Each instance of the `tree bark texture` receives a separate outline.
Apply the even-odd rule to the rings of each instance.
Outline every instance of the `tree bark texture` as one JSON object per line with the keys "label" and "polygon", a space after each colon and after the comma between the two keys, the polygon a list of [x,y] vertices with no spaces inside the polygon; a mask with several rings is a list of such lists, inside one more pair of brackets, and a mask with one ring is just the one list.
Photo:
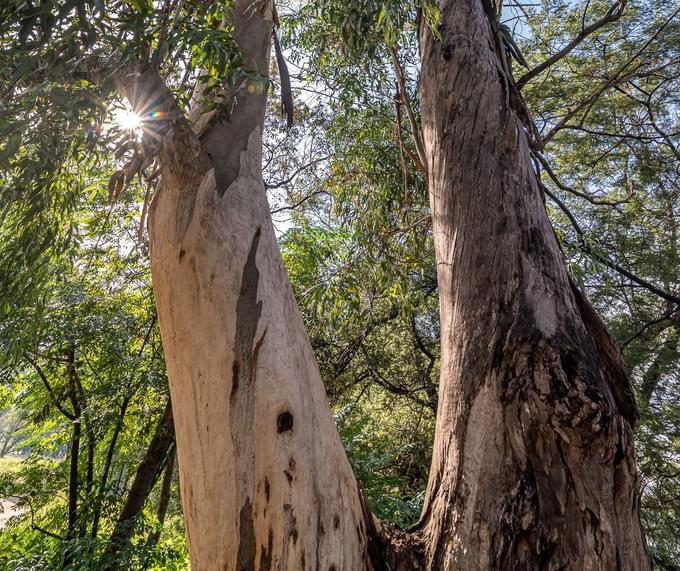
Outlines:
{"label": "tree bark texture", "polygon": [[526,128],[518,116],[518,94],[507,77],[484,0],[441,0],[440,39],[423,26],[421,33],[421,106],[440,297],[441,327],[441,376],[434,452],[424,510],[417,528],[425,546],[428,570],[494,569],[650,569],[639,520],[639,495],[631,426],[636,415],[629,380],[617,350],[596,314],[569,280],[558,242],[550,225],[531,160]]}
{"label": "tree bark texture", "polygon": [[[152,275],[174,408],[181,493],[192,567],[195,571],[292,569],[359,570],[368,567],[367,522],[354,477],[338,436],[312,350],[278,251],[261,174],[261,137],[268,82],[254,80],[238,92],[230,122],[208,124],[196,113],[193,132],[182,118],[172,124],[159,155],[163,184],[151,207],[149,223]],[[273,2],[238,0],[234,7],[236,40],[246,56],[246,67],[266,77],[268,72]],[[152,72],[131,74],[122,88],[134,104],[143,94],[164,92]]]}

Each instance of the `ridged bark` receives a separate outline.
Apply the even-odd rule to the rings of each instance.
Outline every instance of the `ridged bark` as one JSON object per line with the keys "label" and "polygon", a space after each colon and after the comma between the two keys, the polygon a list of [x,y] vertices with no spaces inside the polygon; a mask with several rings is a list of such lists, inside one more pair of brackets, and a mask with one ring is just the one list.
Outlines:
{"label": "ridged bark", "polygon": [[619,354],[598,317],[570,282],[560,249],[547,217],[542,194],[530,161],[526,126],[519,118],[518,95],[509,84],[483,0],[443,0],[440,40],[425,28],[421,33],[422,73],[420,92],[441,309],[441,376],[434,452],[424,511],[417,529],[425,544],[428,569],[442,570],[485,569],[650,569],[639,520],[639,495],[631,426],[636,413],[629,382]]}

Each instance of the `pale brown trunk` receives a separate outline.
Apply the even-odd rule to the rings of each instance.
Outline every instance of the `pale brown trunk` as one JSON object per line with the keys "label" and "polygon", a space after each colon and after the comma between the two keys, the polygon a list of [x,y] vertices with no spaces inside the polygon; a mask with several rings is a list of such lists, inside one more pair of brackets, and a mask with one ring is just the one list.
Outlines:
{"label": "pale brown trunk", "polygon": [[433,458],[425,505],[418,531],[424,541],[429,569],[649,569],[638,513],[638,483],[631,430],[635,414],[629,382],[616,348],[587,302],[570,284],[559,246],[549,223],[533,169],[524,125],[518,118],[518,97],[507,83],[483,0],[442,0],[441,40],[424,29],[421,35],[422,62],[421,103],[440,297],[442,354],[439,402]]}
{"label": "pale brown trunk", "polygon": [[[230,122],[210,124],[197,113],[193,135],[181,119],[173,124],[160,156],[163,185],[152,205],[149,224],[153,281],[174,408],[181,493],[192,567],[196,571],[271,569],[361,570],[368,567],[367,524],[354,477],[336,431],[319,373],[278,249],[261,176],[261,135],[268,82],[255,79],[238,91]],[[236,1],[235,6],[236,39],[246,56],[246,67],[267,77],[272,23],[272,2]],[[124,90],[134,102],[135,93],[162,92],[152,72],[130,74]]]}

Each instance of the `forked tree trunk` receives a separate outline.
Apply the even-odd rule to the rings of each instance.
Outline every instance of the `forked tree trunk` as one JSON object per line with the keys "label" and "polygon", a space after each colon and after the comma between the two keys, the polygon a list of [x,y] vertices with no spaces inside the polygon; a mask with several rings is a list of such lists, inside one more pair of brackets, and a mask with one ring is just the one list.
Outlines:
{"label": "forked tree trunk", "polygon": [[[266,98],[273,2],[237,0],[234,7],[236,39],[246,57],[246,68],[261,73],[264,79],[253,79],[238,92],[230,121],[209,125],[196,113],[194,129],[202,132],[199,139],[179,116],[166,134],[159,158],[163,184],[151,207],[149,224],[152,275],[174,409],[182,500],[192,566],[195,571],[287,569],[361,570],[367,565],[367,526],[357,486],[334,425],[316,363],[278,249],[261,175],[261,136]],[[175,116],[170,94],[153,71],[140,69],[121,79],[122,88],[136,109],[143,109],[149,98]]]}
{"label": "forked tree trunk", "polygon": [[[169,92],[154,71],[140,68],[125,75],[120,86],[137,110],[153,105],[173,118],[159,154],[163,183],[150,212],[150,234],[153,280],[174,406],[182,498],[192,564],[195,571],[267,569],[349,571],[384,569],[480,570],[491,569],[649,569],[639,522],[637,479],[630,432],[635,410],[622,361],[598,318],[570,283],[530,163],[527,138],[508,101],[482,0],[443,0],[441,42],[425,31],[422,38],[422,107],[441,302],[442,373],[433,463],[424,512],[413,534],[386,534],[367,511],[334,427],[319,374],[277,247],[261,177],[261,134],[267,90],[255,79],[239,93],[230,123],[209,124],[195,113],[195,135],[180,115]],[[235,5],[236,38],[251,69],[267,75],[272,3],[238,0]]]}
{"label": "forked tree trunk", "polygon": [[442,359],[439,404],[433,460],[424,509],[418,528],[425,545],[429,569],[619,569],[642,570],[649,568],[638,514],[638,484],[631,429],[635,413],[629,382],[617,350],[596,314],[570,283],[556,238],[550,226],[530,158],[527,135],[510,102],[518,99],[508,88],[484,0],[442,0],[441,40],[426,29],[421,32],[422,67],[421,104],[440,298]]}

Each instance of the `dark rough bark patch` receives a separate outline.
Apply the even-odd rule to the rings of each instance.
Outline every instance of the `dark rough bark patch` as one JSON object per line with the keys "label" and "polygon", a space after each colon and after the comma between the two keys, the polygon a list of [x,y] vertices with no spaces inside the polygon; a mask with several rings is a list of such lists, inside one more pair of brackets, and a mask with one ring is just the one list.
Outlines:
{"label": "dark rough bark patch", "polygon": [[[365,527],[367,568],[377,571],[422,571],[426,569],[423,545],[417,534],[395,529],[387,530],[382,525],[372,514],[365,492],[361,483],[357,482],[358,489],[363,515],[362,527]],[[359,538],[363,535],[361,528],[357,527]]]}
{"label": "dark rough bark patch", "polygon": [[270,484],[267,478],[265,478],[264,487],[265,492],[265,496],[267,503],[270,501]]}
{"label": "dark rough bark patch", "polygon": [[286,411],[278,415],[277,420],[277,431],[279,434],[288,431],[292,430],[294,423],[294,417],[290,412]]}
{"label": "dark rough bark patch", "polygon": [[246,500],[240,511],[240,540],[237,558],[237,571],[251,571],[255,569],[256,542],[251,502],[249,497]]}
{"label": "dark rough bark patch", "polygon": [[240,370],[240,365],[238,359],[235,359],[232,366],[232,378],[231,397],[232,401],[235,396],[239,388]]}
{"label": "dark rough bark patch", "polygon": [[238,390],[243,382],[249,382],[252,378],[252,372],[249,367],[245,370],[241,368],[242,363],[252,364],[253,344],[262,309],[262,302],[257,301],[257,294],[260,274],[256,264],[256,256],[262,230],[258,227],[254,234],[249,252],[243,270],[239,297],[236,310],[236,327],[234,343],[234,351],[235,359],[232,368],[232,404]]}
{"label": "dark rough bark patch", "polygon": [[273,531],[270,527],[268,537],[268,545],[266,549],[263,545],[261,548],[261,552],[259,568],[262,571],[267,571],[271,570],[272,566]]}
{"label": "dark rough bark patch", "polygon": [[636,403],[628,373],[619,351],[606,329],[600,318],[580,291],[572,282],[571,284],[574,295],[585,326],[594,342],[603,365],[603,369],[608,378],[608,383],[620,414],[633,426],[638,416]]}

